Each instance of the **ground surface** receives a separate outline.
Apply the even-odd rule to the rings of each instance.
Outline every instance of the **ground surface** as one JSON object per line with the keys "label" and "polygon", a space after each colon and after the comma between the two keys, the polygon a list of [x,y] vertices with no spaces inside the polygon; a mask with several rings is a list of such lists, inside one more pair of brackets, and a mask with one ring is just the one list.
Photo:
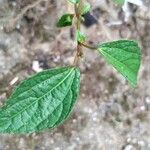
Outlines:
{"label": "ground surface", "polygon": [[[125,23],[119,24],[124,17],[124,13],[110,1],[100,0],[90,0],[93,7],[93,14],[99,22],[88,28],[83,25],[81,30],[89,36],[88,41],[95,43],[123,38],[137,39],[142,49],[142,63],[138,78],[138,87],[134,89],[109,65],[99,55],[88,50],[85,50],[84,54],[87,58],[82,60],[80,66],[82,74],[81,80],[82,80],[80,96],[76,105],[69,119],[62,125],[52,131],[47,131],[37,134],[25,135],[0,135],[0,150],[150,150],[150,6],[149,1],[144,1],[146,7],[131,6],[133,16]],[[7,99],[15,85],[13,82],[20,81],[37,71],[34,64],[40,62],[40,68],[45,69],[70,64],[72,61],[76,44],[74,41],[74,28],[56,29],[55,24],[57,19],[65,10],[72,11],[71,7],[66,5],[65,0],[54,1],[50,0],[42,3],[29,10],[14,23],[14,18],[24,8],[36,0],[0,0],[0,100],[1,104]]]}

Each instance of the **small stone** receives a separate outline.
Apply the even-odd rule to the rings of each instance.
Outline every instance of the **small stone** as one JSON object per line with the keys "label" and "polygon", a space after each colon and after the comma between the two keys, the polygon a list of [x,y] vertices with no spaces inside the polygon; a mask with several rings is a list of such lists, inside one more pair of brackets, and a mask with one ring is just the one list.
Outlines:
{"label": "small stone", "polygon": [[150,98],[148,97],[146,97],[145,102],[148,104],[150,104]]}
{"label": "small stone", "polygon": [[131,145],[127,145],[124,150],[133,150],[133,146]]}
{"label": "small stone", "polygon": [[145,146],[145,142],[141,140],[142,141],[138,141],[138,146],[139,144],[142,148],[143,147]]}
{"label": "small stone", "polygon": [[145,111],[146,110],[145,106],[142,106],[140,107],[141,111]]}
{"label": "small stone", "polygon": [[36,72],[41,72],[43,70],[40,66],[39,61],[33,61],[32,64],[32,69]]}
{"label": "small stone", "polygon": [[131,138],[128,138],[127,141],[129,144],[131,142]]}
{"label": "small stone", "polygon": [[19,77],[16,77],[12,79],[10,83],[11,87],[13,85],[18,81]]}

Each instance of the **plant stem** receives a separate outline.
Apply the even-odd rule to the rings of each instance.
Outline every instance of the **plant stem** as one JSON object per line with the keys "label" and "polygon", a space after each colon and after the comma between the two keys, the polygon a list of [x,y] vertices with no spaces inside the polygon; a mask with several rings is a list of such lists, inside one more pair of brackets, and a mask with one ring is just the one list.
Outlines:
{"label": "plant stem", "polygon": [[[73,66],[77,66],[79,61],[80,57],[82,57],[83,53],[82,50],[82,46],[83,46],[90,49],[94,50],[97,48],[92,46],[91,46],[86,43],[82,43],[78,41],[77,42],[77,47],[75,56],[73,64]],[[80,31],[81,21],[81,15],[79,11],[80,10],[82,9],[83,4],[84,0],[80,0],[79,4],[75,4],[75,14],[77,22],[76,23],[76,30]]]}
{"label": "plant stem", "polygon": [[[78,10],[81,9],[83,2],[83,0],[80,0],[79,4],[75,4],[75,12],[77,21],[76,26],[76,30],[80,31],[81,22],[80,17],[81,19],[81,15]],[[79,42],[77,42],[77,48],[76,53],[73,64],[74,66],[78,66],[77,65],[79,61],[79,59],[82,55],[82,44]]]}
{"label": "plant stem", "polygon": [[90,49],[95,50],[98,48],[93,46],[86,44],[88,43],[80,43],[81,45],[85,47]]}

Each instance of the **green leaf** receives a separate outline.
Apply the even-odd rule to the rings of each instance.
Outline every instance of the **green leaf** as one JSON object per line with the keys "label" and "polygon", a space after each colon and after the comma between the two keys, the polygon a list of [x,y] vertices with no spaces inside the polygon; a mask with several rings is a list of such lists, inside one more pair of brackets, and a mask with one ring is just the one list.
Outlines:
{"label": "green leaf", "polygon": [[115,3],[121,6],[124,4],[125,0],[113,0]]}
{"label": "green leaf", "polygon": [[112,64],[114,68],[115,68],[134,86],[137,84],[137,76],[140,65],[141,59],[141,55],[140,48],[139,48],[137,43],[133,41],[125,40],[118,40],[120,41],[116,41],[102,44],[98,46],[98,50],[110,64]]}
{"label": "green leaf", "polygon": [[83,15],[90,11],[91,7],[91,6],[88,2],[84,2],[86,3],[83,3],[82,7],[79,7],[79,10],[78,10],[81,15]]}
{"label": "green leaf", "polygon": [[67,0],[70,2],[74,4],[76,4],[80,2],[80,0]]}
{"label": "green leaf", "polygon": [[57,23],[57,27],[62,27],[71,26],[72,24],[73,19],[74,15],[72,14],[65,14],[62,16],[61,17]]}
{"label": "green leaf", "polygon": [[47,128],[53,128],[59,125],[67,118],[71,111],[77,98],[79,92],[80,80],[80,73],[78,69],[73,67],[62,67],[41,72],[29,78],[21,83],[16,89],[12,95],[6,103],[0,110],[0,133],[28,133],[37,132]]}
{"label": "green leaf", "polygon": [[81,42],[85,42],[86,38],[86,36],[78,30],[77,29],[76,38],[77,36],[77,41],[83,43]]}

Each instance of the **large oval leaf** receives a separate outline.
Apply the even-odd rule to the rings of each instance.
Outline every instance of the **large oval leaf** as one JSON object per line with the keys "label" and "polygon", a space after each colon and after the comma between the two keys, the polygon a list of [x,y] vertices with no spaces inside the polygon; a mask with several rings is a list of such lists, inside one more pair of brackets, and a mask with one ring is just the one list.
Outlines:
{"label": "large oval leaf", "polygon": [[0,133],[30,133],[40,131],[47,128],[52,128],[62,123],[66,119],[73,107],[78,95],[80,83],[80,73],[78,69],[73,67],[61,67],[63,68],[58,68],[41,72],[35,75],[24,81],[20,84],[6,103],[0,110]]}
{"label": "large oval leaf", "polygon": [[137,43],[133,41],[125,40],[118,40],[120,41],[116,41],[102,44],[98,46],[98,48],[99,52],[103,55],[108,62],[113,65],[113,67],[117,69],[134,87],[137,83],[137,76],[140,65],[141,59],[141,55],[140,48],[139,48]]}

